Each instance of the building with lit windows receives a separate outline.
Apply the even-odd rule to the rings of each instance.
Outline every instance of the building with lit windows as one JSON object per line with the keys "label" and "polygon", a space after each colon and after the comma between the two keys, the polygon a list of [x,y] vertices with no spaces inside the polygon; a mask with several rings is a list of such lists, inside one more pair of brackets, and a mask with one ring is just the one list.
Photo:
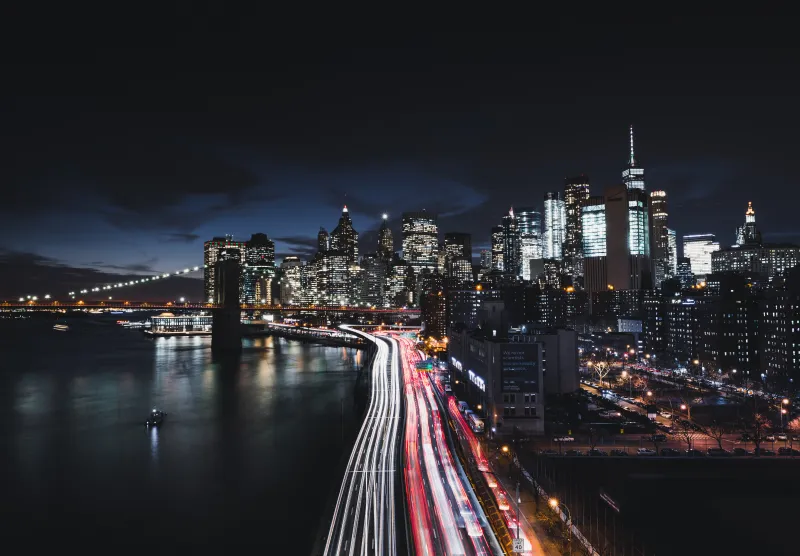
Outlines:
{"label": "building with lit windows", "polygon": [[520,237],[520,233],[517,224],[517,220],[512,207],[507,215],[502,218],[503,242],[503,254],[504,272],[510,276],[517,277],[522,275]]}
{"label": "building with lit windows", "polygon": [[438,265],[439,246],[437,220],[436,215],[423,210],[418,212],[407,212],[402,214],[402,241],[403,257],[411,267],[415,274],[419,274],[423,269],[436,270]]}
{"label": "building with lit windows", "polygon": [[299,305],[303,303],[302,277],[304,264],[300,258],[295,256],[286,256],[280,266],[282,273],[282,277],[280,281],[280,303],[284,305]]}
{"label": "building with lit windows", "polygon": [[583,276],[583,257],[582,220],[583,208],[586,204],[590,196],[589,190],[590,186],[588,176],[581,174],[580,176],[565,178],[564,191],[565,221],[565,234],[563,252],[566,272],[572,276]]}
{"label": "building with lit windows", "polygon": [[659,288],[662,281],[672,276],[672,270],[670,258],[670,252],[667,203],[667,194],[663,191],[654,191],[650,193],[650,204],[652,228],[651,230],[653,251],[652,255],[655,286]]}
{"label": "building with lit windows", "polygon": [[350,304],[350,274],[349,270],[350,266],[348,262],[349,255],[345,252],[332,249],[323,254],[318,286],[325,288],[321,292],[321,299],[326,304],[330,306],[346,306]]}
{"label": "building with lit windows", "polygon": [[712,253],[719,250],[720,246],[713,234],[697,234],[683,236],[683,255],[690,260],[691,268],[693,275],[698,276],[704,276],[712,272]]}
{"label": "building with lit windows", "polygon": [[362,289],[360,297],[360,301],[368,305],[378,307],[383,307],[387,306],[385,293],[387,272],[388,267],[381,254],[367,254],[362,257],[361,266],[363,272]]}
{"label": "building with lit windows", "polygon": [[606,266],[606,229],[605,196],[593,196],[588,199],[582,209],[582,230],[584,277],[584,285],[586,290],[590,292],[601,291],[607,287]]}
{"label": "building with lit windows", "polygon": [[241,302],[247,304],[271,304],[273,295],[273,280],[275,276],[274,254],[275,256],[274,242],[262,233],[252,234],[245,246],[245,262],[241,272],[242,285]]}
{"label": "building with lit windows", "polygon": [[492,264],[491,269],[494,271],[498,271],[503,272],[505,267],[504,264],[504,245],[503,226],[496,226],[491,229],[491,250]]}
{"label": "building with lit windows", "polygon": [[390,261],[394,253],[394,248],[392,231],[388,226],[388,214],[383,214],[382,219],[382,223],[378,233],[378,240],[377,253],[380,258],[387,262]]}
{"label": "building with lit windows", "polygon": [[763,276],[770,283],[773,279],[800,264],[800,247],[792,244],[751,244],[749,245],[733,246],[729,248],[716,250],[711,253],[711,271],[715,273],[722,272],[736,272]]}
{"label": "building with lit windows", "polygon": [[330,249],[341,252],[346,256],[348,265],[357,264],[358,260],[358,232],[355,230],[346,205],[345,205],[338,223],[330,235]]}
{"label": "building with lit windows", "polygon": [[762,243],[761,232],[756,228],[755,213],[751,202],[748,202],[748,206],[746,210],[744,224],[737,229],[736,236],[736,245],[759,245]]}
{"label": "building with lit windows", "polygon": [[474,282],[473,266],[471,260],[464,257],[455,257],[450,259],[448,275],[451,284],[462,285],[468,285]]}
{"label": "building with lit windows", "polygon": [[563,247],[565,236],[566,221],[565,204],[561,196],[560,192],[551,192],[544,195],[543,252],[543,258],[548,259],[561,260],[563,257]]}
{"label": "building with lit windows", "polygon": [[213,302],[215,295],[215,283],[214,266],[218,259],[220,252],[226,249],[236,249],[240,255],[240,264],[245,265],[246,242],[242,241],[235,241],[231,235],[227,235],[223,237],[216,237],[204,243],[204,291],[205,299],[209,302]]}
{"label": "building with lit windows", "polygon": [[678,253],[677,248],[677,235],[675,230],[667,227],[667,235],[669,270],[668,277],[675,277],[677,274]]}

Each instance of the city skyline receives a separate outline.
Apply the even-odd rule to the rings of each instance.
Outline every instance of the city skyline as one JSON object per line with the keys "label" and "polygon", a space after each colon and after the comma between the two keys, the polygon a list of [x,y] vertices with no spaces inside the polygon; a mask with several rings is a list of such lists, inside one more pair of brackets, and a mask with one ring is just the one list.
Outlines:
{"label": "city skyline", "polygon": [[[192,85],[223,70],[213,62],[199,70],[190,64],[173,76],[164,71],[181,49],[109,51],[80,66],[55,59],[46,64],[25,59],[11,69],[21,86],[3,93],[17,109],[10,115],[3,153],[18,163],[6,165],[7,181],[17,193],[3,203],[1,229],[11,241],[0,243],[0,264],[5,269],[106,275],[166,272],[198,264],[204,241],[227,233],[243,239],[262,231],[276,242],[276,260],[292,254],[307,258],[314,252],[319,225],[331,229],[342,206],[347,203],[359,232],[361,253],[371,252],[385,211],[394,236],[400,237],[401,212],[425,209],[439,214],[439,231],[471,233],[474,256],[489,245],[490,233],[512,206],[542,208],[543,194],[562,189],[565,176],[588,175],[593,196],[616,183],[628,160],[628,125],[636,129],[636,159],[645,170],[648,191],[665,190],[669,196],[670,227],[682,235],[713,233],[722,245],[733,244],[747,202],[753,201],[767,243],[800,239],[791,215],[792,171],[781,153],[791,146],[792,111],[770,119],[784,107],[782,98],[740,104],[728,93],[735,82],[741,94],[767,95],[761,91],[790,85],[780,69],[790,60],[780,51],[694,52],[600,50],[589,56],[577,49],[553,51],[555,63],[532,55],[511,37],[503,41],[480,40],[458,52],[433,40],[410,46],[370,51],[338,50],[304,66],[304,74],[280,65],[274,74],[299,87],[288,91],[234,63],[226,87],[210,84],[206,93],[192,91]],[[599,89],[615,80],[624,63],[639,67],[642,80],[662,95],[578,95],[562,82],[579,67]],[[96,89],[104,56],[116,56],[120,62],[102,75],[127,92],[118,96],[100,96]],[[50,83],[47,106],[27,93],[44,79]],[[75,90],[68,97],[52,79],[70,73]],[[183,94],[186,111],[163,114]],[[376,76],[370,68],[378,56],[385,62]],[[695,95],[676,95],[689,82]],[[234,96],[249,84],[253,97]],[[540,72],[542,83],[528,76],[533,68]],[[141,69],[141,60],[153,62],[148,70]],[[308,58],[308,52],[297,52],[297,61]],[[469,85],[453,91],[453,81]],[[735,104],[737,120],[727,117]],[[417,63],[431,58],[433,67]]]}

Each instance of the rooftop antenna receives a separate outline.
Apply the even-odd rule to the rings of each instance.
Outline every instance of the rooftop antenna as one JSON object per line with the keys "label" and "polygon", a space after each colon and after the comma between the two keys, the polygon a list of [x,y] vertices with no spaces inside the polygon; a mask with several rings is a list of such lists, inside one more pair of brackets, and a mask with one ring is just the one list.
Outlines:
{"label": "rooftop antenna", "polygon": [[629,162],[630,166],[635,166],[636,163],[634,155],[634,140],[633,125],[630,125],[630,160]]}

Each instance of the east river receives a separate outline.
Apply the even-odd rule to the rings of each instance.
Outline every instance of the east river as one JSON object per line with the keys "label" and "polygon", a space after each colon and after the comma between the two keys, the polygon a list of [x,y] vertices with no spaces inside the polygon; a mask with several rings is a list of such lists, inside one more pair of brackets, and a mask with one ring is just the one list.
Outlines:
{"label": "east river", "polygon": [[[68,320],[69,332],[53,331],[54,317],[0,321],[0,528],[5,546],[27,551],[62,550],[79,553],[164,553],[188,549],[252,551],[263,554],[309,554],[332,492],[341,479],[338,468],[359,423],[352,401],[357,368],[363,356],[360,352],[269,338],[245,339],[241,357],[219,360],[212,357],[209,337],[151,339],[115,324],[117,317],[90,317]],[[143,422],[154,407],[169,413],[163,427],[148,431]]]}

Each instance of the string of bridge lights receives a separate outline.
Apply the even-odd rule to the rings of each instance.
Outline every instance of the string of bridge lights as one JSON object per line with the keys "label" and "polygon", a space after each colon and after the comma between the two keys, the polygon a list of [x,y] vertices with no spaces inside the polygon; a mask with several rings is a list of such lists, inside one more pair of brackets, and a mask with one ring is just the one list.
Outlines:
{"label": "string of bridge lights", "polygon": [[[86,294],[112,290],[150,283],[172,277],[175,277],[198,271],[207,267],[207,265],[203,265],[202,267],[198,266],[175,271],[174,273],[167,273],[114,284],[109,284],[73,291],[68,293],[71,299],[75,299],[76,295]],[[38,301],[41,296],[33,295],[19,298],[19,302],[34,301]],[[51,294],[47,294],[40,298],[47,301],[52,298]]]}

